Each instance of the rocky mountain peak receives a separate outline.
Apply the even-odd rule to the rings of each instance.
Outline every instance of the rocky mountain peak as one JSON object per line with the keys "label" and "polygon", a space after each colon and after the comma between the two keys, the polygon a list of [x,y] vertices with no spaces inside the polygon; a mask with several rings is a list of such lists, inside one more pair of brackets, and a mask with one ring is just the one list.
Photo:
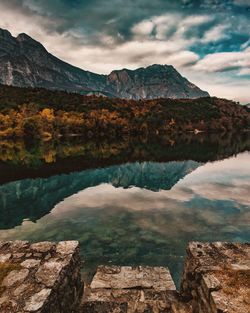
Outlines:
{"label": "rocky mountain peak", "polygon": [[[2,29],[0,27],[0,51],[5,51],[6,49],[6,52],[11,51],[13,51],[13,48],[15,48],[16,42],[15,38],[14,38],[8,30]],[[1,67],[0,69],[1,71]]]}
{"label": "rocky mountain peak", "polygon": [[[15,56],[16,49],[17,45],[16,40],[11,34],[8,30],[2,29],[0,29],[0,65],[1,63],[1,59],[4,58],[8,55],[8,57],[14,56]],[[0,67],[0,73],[4,71],[5,71],[5,76],[7,72],[4,67]],[[7,62],[10,60],[5,59],[5,62]],[[7,63],[8,65],[9,68],[9,63]],[[1,84],[1,79],[0,78],[0,82]],[[5,83],[4,80],[2,83]],[[1,73],[0,75],[1,77]]]}
{"label": "rocky mountain peak", "polygon": [[37,51],[42,49],[46,51],[42,44],[32,38],[26,34],[24,33],[20,34],[16,37],[13,37],[9,31],[4,29],[0,29],[0,43],[1,41],[0,49],[9,55],[15,58],[16,57],[20,56],[22,54],[27,54],[28,50],[33,53]]}
{"label": "rocky mountain peak", "polygon": [[165,64],[154,64],[152,65],[151,65],[145,68],[145,69],[158,70],[172,70],[175,68],[171,65]]}
{"label": "rocky mountain peak", "polygon": [[139,99],[168,98],[191,98],[206,97],[210,95],[207,92],[203,91],[183,77],[172,65],[166,65],[154,64],[147,67],[142,67],[135,70],[124,69],[120,70],[112,71],[110,75],[108,75],[107,79],[109,86],[111,92],[118,97],[133,99]]}
{"label": "rocky mountain peak", "polygon": [[121,82],[128,82],[130,79],[130,75],[129,75],[131,71],[127,69],[124,69],[120,70],[115,70],[110,73],[107,78],[107,81],[112,82],[120,81]]}
{"label": "rocky mountain peak", "polygon": [[24,44],[26,46],[32,47],[33,49],[37,49],[46,51],[46,50],[43,45],[39,42],[35,40],[31,37],[28,35],[24,33],[20,33],[16,38],[16,40],[23,48]]}
{"label": "rocky mountain peak", "polygon": [[24,33],[21,33],[15,38],[19,41],[34,41],[34,39],[33,39],[28,35]]}
{"label": "rocky mountain peak", "polygon": [[196,98],[209,96],[209,94],[201,90],[185,78],[171,65],[164,65],[154,64],[147,67],[142,67],[135,70],[124,69],[112,71],[109,75],[101,75],[88,72],[64,62],[54,56],[47,51],[42,44],[32,38],[24,33],[19,34],[15,39],[8,30],[0,29],[0,83],[5,84],[23,87],[42,87],[52,89],[57,89],[85,93],[94,92],[120,98],[135,99],[147,99],[168,97],[169,98]]}
{"label": "rocky mountain peak", "polygon": [[40,45],[41,45],[41,44],[32,38],[28,35],[24,33],[20,33],[22,34],[19,34],[16,38],[17,41],[22,42],[34,42]]}
{"label": "rocky mountain peak", "polygon": [[13,38],[11,34],[8,30],[0,28],[0,38],[3,38],[8,39]]}

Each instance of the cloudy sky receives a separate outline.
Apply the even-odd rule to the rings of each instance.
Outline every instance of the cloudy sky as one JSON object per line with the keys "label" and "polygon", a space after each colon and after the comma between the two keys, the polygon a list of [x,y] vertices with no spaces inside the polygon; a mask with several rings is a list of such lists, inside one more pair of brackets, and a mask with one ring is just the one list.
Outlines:
{"label": "cloudy sky", "polygon": [[99,73],[108,73],[114,69],[128,68],[133,69],[155,63],[164,64],[172,64],[185,76],[200,87],[210,92],[209,94],[236,100],[245,103],[250,102],[250,0],[120,0],[0,0],[0,27],[8,29],[14,36],[24,32],[41,42],[51,53],[68,62],[81,68]]}

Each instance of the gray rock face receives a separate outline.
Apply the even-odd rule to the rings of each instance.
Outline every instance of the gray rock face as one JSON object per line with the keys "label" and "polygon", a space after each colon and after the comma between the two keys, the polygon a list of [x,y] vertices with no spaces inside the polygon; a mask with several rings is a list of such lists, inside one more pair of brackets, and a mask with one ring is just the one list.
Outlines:
{"label": "gray rock face", "polygon": [[63,89],[71,91],[77,90],[88,91],[94,89],[100,89],[103,85],[105,81],[105,77],[103,75],[99,75],[85,71],[70,65],[60,60],[49,53],[47,51],[41,44],[25,34],[21,34],[14,38],[8,31],[0,29],[0,83],[10,85],[29,87],[42,87],[54,89]]}
{"label": "gray rock face", "polygon": [[183,77],[172,65],[159,65],[155,64],[146,68],[140,68],[133,71],[125,69],[118,71],[114,71],[107,77],[108,91],[122,98],[135,99],[137,100],[142,99],[169,98],[196,98],[210,96],[207,92],[203,91]]}
{"label": "gray rock face", "polygon": [[73,66],[62,61],[51,54],[41,44],[25,34],[20,34],[15,38],[6,30],[0,29],[0,83],[10,85],[25,87],[42,87],[52,89],[59,89],[84,93],[131,99],[148,99],[164,97],[177,98],[196,98],[210,96],[207,92],[201,90],[179,74],[173,66],[163,65],[153,65],[146,68],[141,68],[133,71],[125,69],[111,72],[109,75],[101,75],[89,72]]}

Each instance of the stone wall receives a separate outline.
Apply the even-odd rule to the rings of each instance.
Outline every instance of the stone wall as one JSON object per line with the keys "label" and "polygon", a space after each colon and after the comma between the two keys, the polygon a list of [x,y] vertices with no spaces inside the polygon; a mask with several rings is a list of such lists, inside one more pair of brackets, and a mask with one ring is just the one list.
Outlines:
{"label": "stone wall", "polygon": [[0,313],[28,313],[32,312],[39,313],[66,313],[77,312],[79,302],[82,295],[83,285],[81,281],[79,247],[77,241],[60,242],[57,244],[49,242],[45,242],[30,244],[24,241],[9,242],[0,243]]}
{"label": "stone wall", "polygon": [[32,244],[22,241],[0,242],[0,313],[139,313],[250,313],[250,244],[214,243],[205,243],[193,242],[188,245],[186,259],[180,293],[176,289],[169,270],[163,267],[99,266],[91,284],[85,284],[84,293],[80,270],[81,265],[78,242],[72,241],[55,243],[45,242]]}
{"label": "stone wall", "polygon": [[184,300],[190,301],[193,313],[250,313],[250,244],[237,244],[217,242],[218,243],[205,243],[193,242],[188,245],[187,254],[181,288],[181,294]]}

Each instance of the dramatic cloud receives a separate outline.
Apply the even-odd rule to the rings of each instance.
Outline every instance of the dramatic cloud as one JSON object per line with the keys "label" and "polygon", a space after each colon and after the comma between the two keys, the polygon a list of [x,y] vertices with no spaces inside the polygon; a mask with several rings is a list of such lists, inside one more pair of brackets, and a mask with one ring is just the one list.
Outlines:
{"label": "dramatic cloud", "polygon": [[211,72],[217,72],[228,71],[236,69],[240,69],[239,74],[240,76],[242,74],[241,70],[250,70],[250,47],[243,51],[237,52],[232,52],[216,53],[207,55],[194,66],[195,69],[200,70]]}
{"label": "dramatic cloud", "polygon": [[228,27],[227,25],[217,25],[207,31],[204,35],[202,39],[203,44],[204,43],[215,42],[228,37],[226,31]]}
{"label": "dramatic cloud", "polygon": [[250,40],[249,1],[239,0],[182,0],[172,1],[156,0],[152,3],[145,0],[132,1],[114,0],[107,1],[99,0],[92,1],[88,0],[2,0],[0,4],[0,27],[8,29],[15,35],[25,32],[39,41],[52,53],[68,62],[85,69],[101,73],[108,73],[112,70],[125,67],[131,69],[156,63],[163,64],[172,64],[189,79],[214,95],[226,97],[230,94],[230,98],[246,102],[250,102],[247,85],[250,85],[249,52]]}

